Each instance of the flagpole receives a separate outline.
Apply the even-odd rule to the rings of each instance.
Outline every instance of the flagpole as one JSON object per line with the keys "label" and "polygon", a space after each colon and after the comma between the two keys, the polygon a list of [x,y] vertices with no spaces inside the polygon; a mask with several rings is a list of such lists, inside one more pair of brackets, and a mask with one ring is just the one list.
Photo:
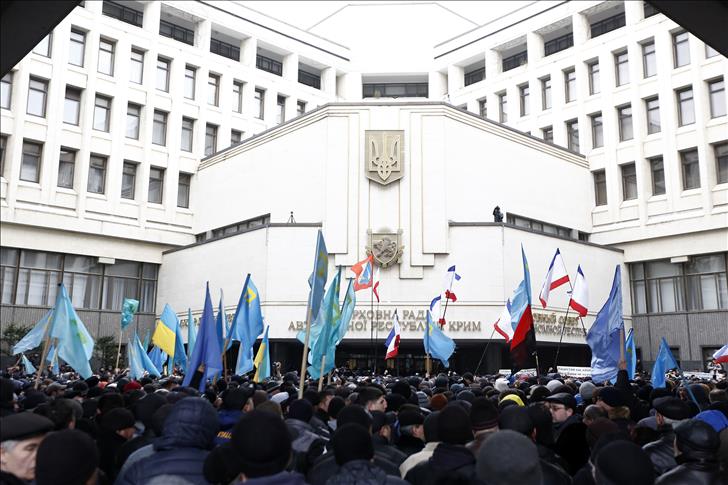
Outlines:
{"label": "flagpole", "polygon": [[52,321],[52,317],[48,321],[46,327],[45,333],[44,346],[41,355],[41,359],[40,363],[38,367],[34,388],[37,390],[39,386],[43,367],[44,367],[46,358],[48,354],[49,346],[51,338],[51,334],[50,329]]}
{"label": "flagpole", "polygon": [[318,385],[318,390],[320,393],[323,387],[324,372],[326,357],[325,353],[322,357],[321,362],[320,375]]}
{"label": "flagpole", "polygon": [[302,357],[301,367],[300,384],[298,392],[298,398],[301,399],[303,398],[304,387],[306,371],[306,365],[308,354],[310,337],[311,313],[311,297],[309,296],[306,313],[306,328],[304,346]]}
{"label": "flagpole", "polygon": [[557,368],[559,353],[560,355],[560,348],[563,338],[565,330],[566,325],[568,320],[568,315],[570,308],[569,304],[567,306],[561,333],[554,362],[554,372],[558,372],[558,366]]}
{"label": "flagpole", "polygon": [[475,375],[477,375],[480,366],[487,352],[489,346],[492,340],[493,336],[495,332],[495,325],[488,340],[488,341],[482,354],[478,364],[475,370]]}
{"label": "flagpole", "polygon": [[[374,270],[373,269],[373,263],[372,261],[371,279],[370,281],[372,285],[370,295],[370,311],[372,312],[372,316],[370,319],[370,357],[373,353],[374,349],[374,313],[373,300],[374,296],[373,283],[374,285],[373,279],[374,275],[373,274]],[[375,360],[373,365],[372,372],[376,366]]]}
{"label": "flagpole", "polygon": [[[377,326],[375,331],[375,335],[374,358],[374,374],[376,375],[377,366],[378,358],[378,334],[379,320],[378,315],[380,304],[380,302],[378,301],[376,313],[377,317]],[[373,294],[373,289],[372,292]]]}
{"label": "flagpole", "polygon": [[121,344],[123,336],[123,328],[120,328],[120,333],[118,345],[117,356],[116,361],[115,368],[116,370],[119,366],[121,348]]}

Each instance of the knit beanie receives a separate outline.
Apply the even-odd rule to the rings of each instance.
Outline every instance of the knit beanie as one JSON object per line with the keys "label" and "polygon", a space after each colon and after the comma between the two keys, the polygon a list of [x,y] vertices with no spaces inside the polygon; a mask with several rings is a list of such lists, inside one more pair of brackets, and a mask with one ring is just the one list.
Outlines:
{"label": "knit beanie", "polygon": [[641,447],[629,441],[617,440],[605,446],[596,456],[595,471],[596,483],[609,483],[615,485],[651,485],[656,480],[651,460]]}
{"label": "knit beanie", "polygon": [[459,445],[464,445],[473,439],[473,435],[469,415],[460,407],[451,405],[444,408],[439,414],[437,426],[437,433],[440,441],[448,444]]}
{"label": "knit beanie", "polygon": [[296,399],[289,405],[288,414],[288,418],[295,419],[308,423],[311,419],[313,415],[313,408],[311,404],[308,400],[304,399]]}
{"label": "knit beanie", "polygon": [[429,443],[439,441],[439,437],[437,429],[440,412],[438,411],[434,411],[425,418],[423,427],[424,429],[425,441]]}
{"label": "knit beanie", "polygon": [[117,431],[128,428],[134,427],[135,423],[135,418],[131,411],[124,408],[116,408],[103,415],[100,423],[102,427],[110,431]]}
{"label": "knit beanie", "polygon": [[534,423],[525,407],[515,406],[509,406],[509,407],[502,409],[498,420],[499,428],[502,430],[512,430],[525,435],[530,435],[534,428]]}
{"label": "knit beanie", "polygon": [[516,432],[508,430],[502,430],[494,434],[482,444],[478,452],[476,470],[478,477],[490,485],[542,485],[542,476],[539,458],[536,446],[530,439]]}
{"label": "knit beanie", "polygon": [[551,393],[554,393],[555,389],[556,389],[562,385],[563,383],[555,379],[553,379],[546,384],[546,386]]}
{"label": "knit beanie", "polygon": [[241,471],[249,478],[255,478],[277,474],[285,469],[290,459],[291,453],[291,439],[286,424],[277,416],[268,412],[254,410],[251,412],[243,415],[233,429],[231,440]]}
{"label": "knit beanie", "polygon": [[360,425],[369,430],[372,425],[372,418],[361,405],[352,404],[343,408],[337,415],[337,428],[347,424],[354,423]]}
{"label": "knit beanie", "polygon": [[89,480],[99,464],[99,452],[92,438],[82,431],[68,429],[48,434],[38,448],[36,459],[35,474],[35,484],[40,485],[73,485],[84,484]]}
{"label": "knit beanie", "polygon": [[441,393],[434,394],[430,402],[430,408],[434,411],[439,411],[443,409],[447,405],[448,401],[447,397]]}
{"label": "knit beanie", "polygon": [[585,381],[580,385],[579,389],[579,393],[583,400],[587,401],[591,400],[595,391],[596,387],[591,381]]}
{"label": "knit beanie", "polygon": [[354,460],[371,460],[374,455],[373,443],[368,430],[361,425],[351,423],[337,428],[332,439],[332,446],[334,451],[336,462],[340,466]]}
{"label": "knit beanie", "polygon": [[497,391],[502,392],[508,389],[509,388],[508,381],[508,380],[504,378],[501,378],[497,379],[494,386]]}
{"label": "knit beanie", "polygon": [[470,420],[473,431],[479,431],[495,427],[498,423],[498,411],[494,404],[487,398],[483,397],[479,397],[473,400],[470,415]]}

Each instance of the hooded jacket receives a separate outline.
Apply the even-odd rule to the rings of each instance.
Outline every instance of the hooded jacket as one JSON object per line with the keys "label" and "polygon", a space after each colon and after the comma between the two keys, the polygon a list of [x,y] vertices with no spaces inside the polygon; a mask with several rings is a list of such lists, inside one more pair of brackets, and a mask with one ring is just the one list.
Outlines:
{"label": "hooded jacket", "polygon": [[299,473],[306,474],[313,465],[316,459],[324,453],[325,443],[323,439],[316,433],[311,425],[301,420],[288,418],[285,422],[291,436],[292,442],[292,457],[290,469]]}
{"label": "hooded jacket", "polygon": [[[711,460],[685,460],[683,464],[662,475],[656,480],[655,485],[681,485],[685,484],[698,485],[724,485],[728,480],[724,473],[720,471],[718,462]],[[677,461],[683,461],[680,456]]]}
{"label": "hooded jacket", "polygon": [[678,466],[674,456],[674,445],[675,435],[672,426],[668,425],[660,428],[659,430],[661,434],[660,438],[656,441],[646,444],[643,449],[649,457],[653,465],[656,475],[659,476]]}
{"label": "hooded jacket", "polygon": [[407,482],[397,477],[388,475],[380,468],[371,462],[366,460],[353,460],[343,465],[335,475],[328,479],[325,485],[405,485]]}
{"label": "hooded jacket", "polygon": [[476,473],[475,457],[471,451],[464,446],[445,443],[440,443],[435,449],[430,459],[417,465],[406,474],[405,480],[414,485],[435,485],[445,478],[465,483],[480,483]]}

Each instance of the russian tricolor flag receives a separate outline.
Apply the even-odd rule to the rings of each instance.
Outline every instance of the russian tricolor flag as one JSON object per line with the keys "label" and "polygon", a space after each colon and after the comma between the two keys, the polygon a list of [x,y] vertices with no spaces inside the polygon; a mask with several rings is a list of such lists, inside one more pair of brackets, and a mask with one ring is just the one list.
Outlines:
{"label": "russian tricolor flag", "polygon": [[588,311],[588,287],[583,273],[580,266],[577,268],[577,274],[575,280],[574,285],[569,303],[569,306],[573,309],[578,312],[581,317],[586,316]]}
{"label": "russian tricolor flag", "polygon": [[372,287],[373,281],[373,260],[371,254],[369,257],[353,265],[351,269],[355,276],[353,288],[356,291]]}
{"label": "russian tricolor flag", "polygon": [[393,320],[393,327],[388,336],[385,343],[387,350],[385,360],[393,358],[397,356],[400,342],[400,326],[398,320],[397,310],[395,310]]}
{"label": "russian tricolor flag", "polygon": [[494,327],[495,331],[499,333],[505,339],[506,343],[509,343],[513,337],[514,331],[513,326],[511,321],[512,317],[510,312],[511,306],[511,302],[509,298],[506,303],[498,320],[494,323]]}
{"label": "russian tricolor flag", "polygon": [[557,248],[556,252],[552,260],[545,278],[539,297],[543,308],[546,308],[550,292],[552,290],[569,282],[569,277],[559,249]]}
{"label": "russian tricolor flag", "polygon": [[724,363],[728,363],[728,344],[726,344],[720,349],[714,353],[712,357],[716,362],[720,364]]}

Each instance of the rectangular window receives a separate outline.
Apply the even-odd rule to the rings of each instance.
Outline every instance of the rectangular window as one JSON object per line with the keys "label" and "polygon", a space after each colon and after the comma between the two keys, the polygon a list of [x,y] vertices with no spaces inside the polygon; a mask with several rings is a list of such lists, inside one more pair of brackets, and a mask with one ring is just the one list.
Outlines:
{"label": "rectangular window", "polygon": [[40,41],[33,50],[32,52],[39,55],[46,57],[51,57],[52,31]]}
{"label": "rectangular window", "polygon": [[169,92],[169,85],[170,67],[171,61],[160,57],[157,60],[157,68],[156,89],[165,92]]}
{"label": "rectangular window", "polygon": [[196,68],[187,64],[185,68],[184,93],[184,97],[187,99],[195,99],[196,75]]}
{"label": "rectangular window", "polygon": [[14,304],[19,305],[52,306],[57,292],[58,285],[61,281],[61,254],[22,250],[20,258]]}
{"label": "rectangular window", "polygon": [[205,148],[204,155],[209,156],[217,151],[217,140],[218,126],[209,123],[206,125],[205,140]]}
{"label": "rectangular window", "polygon": [[666,194],[666,189],[665,180],[663,158],[661,157],[654,157],[649,160],[651,174],[652,190],[652,196]]}
{"label": "rectangular window", "polygon": [[576,100],[576,80],[575,69],[571,68],[563,71],[564,75],[565,89],[565,102],[570,102]]}
{"label": "rectangular window", "polygon": [[102,38],[99,40],[99,48],[97,68],[98,72],[106,75],[113,76],[114,70],[114,62],[115,42]]}
{"label": "rectangular window", "polygon": [[602,170],[593,172],[594,185],[595,195],[595,202],[596,206],[600,206],[607,205],[607,196],[606,177],[604,169]]}
{"label": "rectangular window", "polygon": [[724,253],[706,255],[692,256],[688,262],[683,264],[687,290],[687,310],[715,310],[728,308],[728,287],[726,279],[726,258]]}
{"label": "rectangular window", "polygon": [[679,126],[683,126],[695,123],[694,103],[692,87],[687,87],[676,91],[676,94],[678,106],[678,118]]}
{"label": "rectangular window", "polygon": [[48,81],[38,78],[30,77],[28,92],[27,107],[27,114],[41,117],[45,117],[47,96],[48,92]]}
{"label": "rectangular window", "polygon": [[637,181],[635,164],[632,163],[621,165],[622,185],[623,200],[632,200],[637,199],[638,195],[637,190]]}
{"label": "rectangular window", "polygon": [[661,130],[661,126],[659,106],[659,101],[658,97],[654,97],[645,99],[645,103],[647,123],[647,134],[659,133]]}
{"label": "rectangular window", "polygon": [[132,48],[131,52],[130,63],[130,75],[129,80],[134,83],[139,84],[143,84],[144,56],[144,51],[137,49]]}
{"label": "rectangular window", "polygon": [[568,148],[575,152],[579,152],[579,140],[578,121],[575,119],[566,122],[567,134]]}
{"label": "rectangular window", "polygon": [[105,179],[107,158],[105,157],[95,155],[91,155],[90,159],[87,189],[88,192],[93,193],[103,194],[105,190]]}
{"label": "rectangular window", "polygon": [[256,108],[257,108],[255,117],[258,119],[264,119],[264,110],[265,90],[255,88],[254,99],[256,104]]}
{"label": "rectangular window", "polygon": [[711,118],[721,117],[726,115],[726,101],[724,79],[722,78],[721,78],[708,82],[708,86],[710,105]]}
{"label": "rectangular window", "polygon": [[720,184],[728,183],[728,143],[721,143],[713,146],[714,150],[714,154],[716,163],[717,177],[717,183]]}
{"label": "rectangular window", "polygon": [[268,57],[258,54],[257,53],[256,60],[256,68],[266,71],[279,76],[282,76],[282,63]]}
{"label": "rectangular window", "polygon": [[505,72],[513,69],[527,64],[527,50],[524,50],[506,58],[503,58],[502,63],[502,71]]}
{"label": "rectangular window", "polygon": [[194,30],[183,27],[164,20],[160,20],[159,34],[190,45],[194,45]]}
{"label": "rectangular window", "polygon": [[596,94],[600,92],[600,72],[599,61],[589,63],[587,66],[588,70],[589,83],[590,95]]}
{"label": "rectangular window", "polygon": [[596,22],[595,22],[590,25],[591,38],[595,38],[606,33],[625,26],[625,12],[621,12],[613,16]]}
{"label": "rectangular window", "polygon": [[530,114],[529,97],[530,99],[530,89],[528,84],[524,84],[526,85],[519,86],[520,116],[526,116]]}
{"label": "rectangular window", "polygon": [[299,69],[298,72],[298,82],[305,85],[312,87],[316,89],[321,89],[321,79],[320,75],[307,72],[303,70]]}
{"label": "rectangular window", "polygon": [[625,50],[614,54],[615,68],[615,76],[616,86],[620,86],[629,83],[628,52]]}
{"label": "rectangular window", "polygon": [[122,179],[121,198],[132,200],[135,198],[135,194],[136,176],[138,164],[133,162],[124,161],[123,166]]}
{"label": "rectangular window", "polygon": [[167,119],[168,113],[158,110],[154,110],[153,127],[153,136],[152,143],[157,145],[166,146],[166,141]]}
{"label": "rectangular window", "polygon": [[428,83],[424,83],[364,83],[362,86],[362,96],[365,98],[376,98],[389,97],[393,98],[414,97],[419,97],[428,98]]}
{"label": "rectangular window", "polygon": [[682,172],[683,190],[695,189],[700,187],[699,158],[697,149],[693,149],[680,152]]}
{"label": "rectangular window", "polygon": [[109,132],[110,126],[111,102],[112,102],[111,98],[100,95],[96,95],[94,108],[93,129],[100,131]]}
{"label": "rectangular window", "polygon": [[73,189],[74,185],[74,175],[75,167],[76,151],[68,149],[62,147],[60,151],[57,186],[64,188]]}
{"label": "rectangular window", "polygon": [[238,130],[232,129],[231,132],[231,144],[236,144],[241,142],[243,136],[243,132]]}
{"label": "rectangular window", "polygon": [[553,143],[553,126],[543,127],[542,132],[543,140],[550,143]]}
{"label": "rectangular window", "polygon": [[243,83],[238,81],[233,81],[233,111],[238,113],[242,113],[243,103]]}
{"label": "rectangular window", "polygon": [[297,101],[297,116],[303,115],[305,113],[306,109],[306,102],[302,101],[298,100],[300,101]]}
{"label": "rectangular window", "polygon": [[65,95],[63,121],[68,124],[75,125],[79,125],[81,97],[81,90],[67,85]]}
{"label": "rectangular window", "polygon": [[38,183],[41,169],[42,144],[28,141],[24,141],[23,145],[21,166],[20,175],[20,180]]}
{"label": "rectangular window", "polygon": [[210,52],[236,61],[240,61],[240,50],[239,46],[236,46],[226,42],[214,38],[210,38]]}
{"label": "rectangular window", "polygon": [[625,141],[633,139],[633,134],[632,111],[631,105],[626,105],[617,108],[620,141]]}
{"label": "rectangular window", "polygon": [[654,40],[651,40],[642,44],[643,64],[643,74],[645,78],[651,77],[657,74],[656,60],[655,45]]}
{"label": "rectangular window", "polygon": [[674,66],[676,68],[686,65],[690,63],[689,40],[688,31],[681,31],[673,34],[672,38],[673,42]]}
{"label": "rectangular window", "polygon": [[573,46],[573,33],[570,32],[567,34],[551,40],[544,43],[544,56],[548,56],[557,52],[564,50]]}
{"label": "rectangular window", "polygon": [[139,138],[140,126],[141,106],[133,103],[129,103],[127,108],[126,129],[126,138],[138,140]]}
{"label": "rectangular window", "polygon": [[189,208],[190,191],[191,179],[191,174],[181,173],[179,175],[178,186],[177,207],[184,208]]}
{"label": "rectangular window", "polygon": [[286,96],[277,96],[277,104],[276,123],[279,124],[283,123],[285,120],[285,110]]}
{"label": "rectangular window", "polygon": [[643,6],[644,18],[646,19],[659,13],[657,9],[653,5],[648,2],[643,2]]}
{"label": "rectangular window", "polygon": [[181,150],[189,152],[192,152],[193,148],[194,119],[184,117],[182,118],[181,137]]}
{"label": "rectangular window", "polygon": [[124,3],[111,1],[103,1],[102,14],[109,16],[138,27],[142,27],[143,23],[143,12],[132,8],[128,6]]}
{"label": "rectangular window", "polygon": [[163,194],[164,168],[152,167],[150,169],[149,187],[148,190],[148,202],[151,203],[162,204]]}
{"label": "rectangular window", "polygon": [[13,72],[9,72],[3,76],[0,82],[0,106],[4,109],[10,109],[11,102],[12,84]]}
{"label": "rectangular window", "polygon": [[208,80],[208,104],[214,106],[219,106],[219,98],[220,76],[218,75],[210,73]]}
{"label": "rectangular window", "polygon": [[551,80],[550,76],[541,79],[542,101],[542,110],[550,109],[552,105],[551,94]]}
{"label": "rectangular window", "polygon": [[0,135],[0,177],[4,176],[5,164],[5,158],[7,143],[8,135]]}
{"label": "rectangular window", "polygon": [[603,137],[603,125],[602,116],[601,112],[590,116],[592,128],[592,140],[593,148],[603,147],[604,142]]}
{"label": "rectangular window", "polygon": [[499,108],[499,121],[502,123],[506,123],[508,118],[507,117],[507,95],[504,91],[504,93],[498,94]]}
{"label": "rectangular window", "polygon": [[476,83],[482,81],[485,77],[485,67],[480,67],[464,74],[464,86],[468,86]]}
{"label": "rectangular window", "polygon": [[705,56],[706,58],[710,58],[718,55],[719,53],[717,50],[710,46],[706,44],[705,47]]}
{"label": "rectangular window", "polygon": [[69,63],[76,66],[83,67],[85,54],[85,44],[86,36],[85,32],[72,28],[70,36]]}

